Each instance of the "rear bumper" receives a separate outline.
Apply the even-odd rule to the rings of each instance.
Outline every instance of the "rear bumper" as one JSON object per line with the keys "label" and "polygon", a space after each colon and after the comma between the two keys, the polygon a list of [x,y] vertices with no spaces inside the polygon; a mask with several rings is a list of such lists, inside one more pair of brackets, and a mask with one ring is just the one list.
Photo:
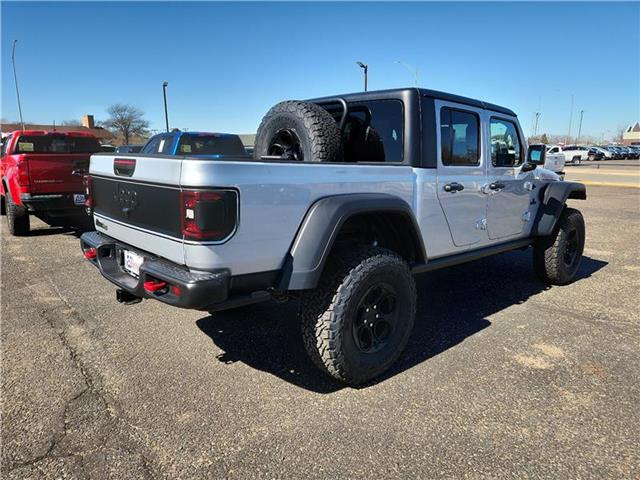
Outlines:
{"label": "rear bumper", "polygon": [[75,204],[74,199],[74,194],[42,194],[42,195],[26,193],[22,193],[20,197],[21,203],[27,207],[30,211],[41,212],[47,212],[53,216],[74,215],[84,212],[84,204]]}
{"label": "rear bumper", "polygon": [[[98,268],[103,276],[118,287],[140,298],[152,298],[177,307],[201,310],[211,310],[218,304],[227,300],[229,294],[230,276],[229,271],[209,272],[192,272],[183,266],[168,261],[120,242],[99,232],[93,231],[82,234],[80,241],[83,253],[92,247],[96,249],[96,257],[88,260]],[[122,266],[123,250],[127,249],[140,255],[144,258],[138,278],[126,273]],[[144,283],[149,281],[167,282],[166,288],[153,292],[145,290]]]}

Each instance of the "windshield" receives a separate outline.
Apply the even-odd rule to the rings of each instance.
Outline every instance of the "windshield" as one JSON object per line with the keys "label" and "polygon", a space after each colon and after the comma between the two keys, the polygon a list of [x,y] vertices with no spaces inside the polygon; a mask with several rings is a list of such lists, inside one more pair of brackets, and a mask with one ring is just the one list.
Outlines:
{"label": "windshield", "polygon": [[237,135],[212,135],[182,135],[179,142],[177,152],[178,155],[213,155],[246,156],[246,152],[243,143]]}
{"label": "windshield", "polygon": [[14,153],[18,154],[39,153],[94,153],[101,150],[100,144],[96,138],[90,137],[75,137],[50,135],[26,136],[20,136],[16,145]]}

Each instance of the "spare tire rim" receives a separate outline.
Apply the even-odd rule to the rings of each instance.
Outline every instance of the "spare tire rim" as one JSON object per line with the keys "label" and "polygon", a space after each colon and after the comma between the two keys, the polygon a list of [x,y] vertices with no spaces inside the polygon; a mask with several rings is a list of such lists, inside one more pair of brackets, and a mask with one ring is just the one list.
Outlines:
{"label": "spare tire rim", "polygon": [[573,266],[578,256],[578,235],[577,230],[573,229],[568,234],[563,259],[565,264],[569,267]]}
{"label": "spare tire rim", "polygon": [[386,284],[379,284],[370,288],[362,297],[357,307],[352,327],[355,345],[362,353],[371,354],[377,352],[386,346],[389,341],[397,323],[398,309],[397,297],[392,287]]}
{"label": "spare tire rim", "polygon": [[282,129],[277,132],[270,141],[267,153],[270,156],[278,156],[283,157],[283,159],[300,161],[304,161],[304,156],[300,140],[294,129]]}

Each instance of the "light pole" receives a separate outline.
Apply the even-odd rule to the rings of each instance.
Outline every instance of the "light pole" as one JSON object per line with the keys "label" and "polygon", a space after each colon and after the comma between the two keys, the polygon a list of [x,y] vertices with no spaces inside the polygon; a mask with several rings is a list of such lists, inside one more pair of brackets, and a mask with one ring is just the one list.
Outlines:
{"label": "light pole", "polygon": [[535,116],[534,131],[534,136],[538,135],[537,134],[538,124],[539,119],[541,115],[541,112],[535,112]]}
{"label": "light pole", "polygon": [[583,121],[584,110],[581,110],[580,113],[580,117],[578,134],[577,138],[576,143],[579,143],[580,138],[581,134],[582,121]]}
{"label": "light pole", "polygon": [[572,94],[571,97],[570,117],[569,118],[569,126],[568,135],[565,143],[569,143],[570,141],[571,128],[572,124],[572,120],[574,101],[574,94]]}
{"label": "light pole", "polygon": [[15,64],[15,51],[17,39],[13,41],[12,60],[13,68],[15,87],[16,89],[17,101],[19,112],[20,120],[22,127],[23,132],[25,127],[22,114],[20,98],[16,71]]}
{"label": "light pole", "polygon": [[166,131],[169,132],[168,112],[167,105],[166,87],[168,86],[168,82],[164,80],[163,85],[163,89],[164,107],[165,117]]}
{"label": "light pole", "polygon": [[404,62],[397,60],[394,63],[404,66],[407,70],[413,74],[414,78],[414,83],[417,88],[419,82],[418,78],[419,76],[418,69]]}
{"label": "light pole", "polygon": [[367,65],[360,61],[356,62],[359,67],[363,69],[364,77],[364,90],[366,93],[368,86],[368,65]]}

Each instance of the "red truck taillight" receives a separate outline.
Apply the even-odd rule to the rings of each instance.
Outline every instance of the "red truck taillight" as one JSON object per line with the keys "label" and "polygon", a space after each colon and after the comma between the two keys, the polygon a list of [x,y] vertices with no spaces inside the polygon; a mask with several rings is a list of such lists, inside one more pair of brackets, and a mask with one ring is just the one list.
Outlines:
{"label": "red truck taillight", "polygon": [[92,177],[89,175],[83,175],[83,183],[85,194],[85,206],[88,210],[93,208],[92,187]]}
{"label": "red truck taillight", "polygon": [[182,190],[181,195],[182,231],[184,238],[188,240],[205,241],[221,241],[229,237],[235,230],[238,219],[238,197],[237,192],[230,190]]}
{"label": "red truck taillight", "polygon": [[19,185],[22,187],[28,187],[30,183],[29,171],[28,166],[28,162],[24,160],[18,160],[16,165],[18,170],[17,180]]}

